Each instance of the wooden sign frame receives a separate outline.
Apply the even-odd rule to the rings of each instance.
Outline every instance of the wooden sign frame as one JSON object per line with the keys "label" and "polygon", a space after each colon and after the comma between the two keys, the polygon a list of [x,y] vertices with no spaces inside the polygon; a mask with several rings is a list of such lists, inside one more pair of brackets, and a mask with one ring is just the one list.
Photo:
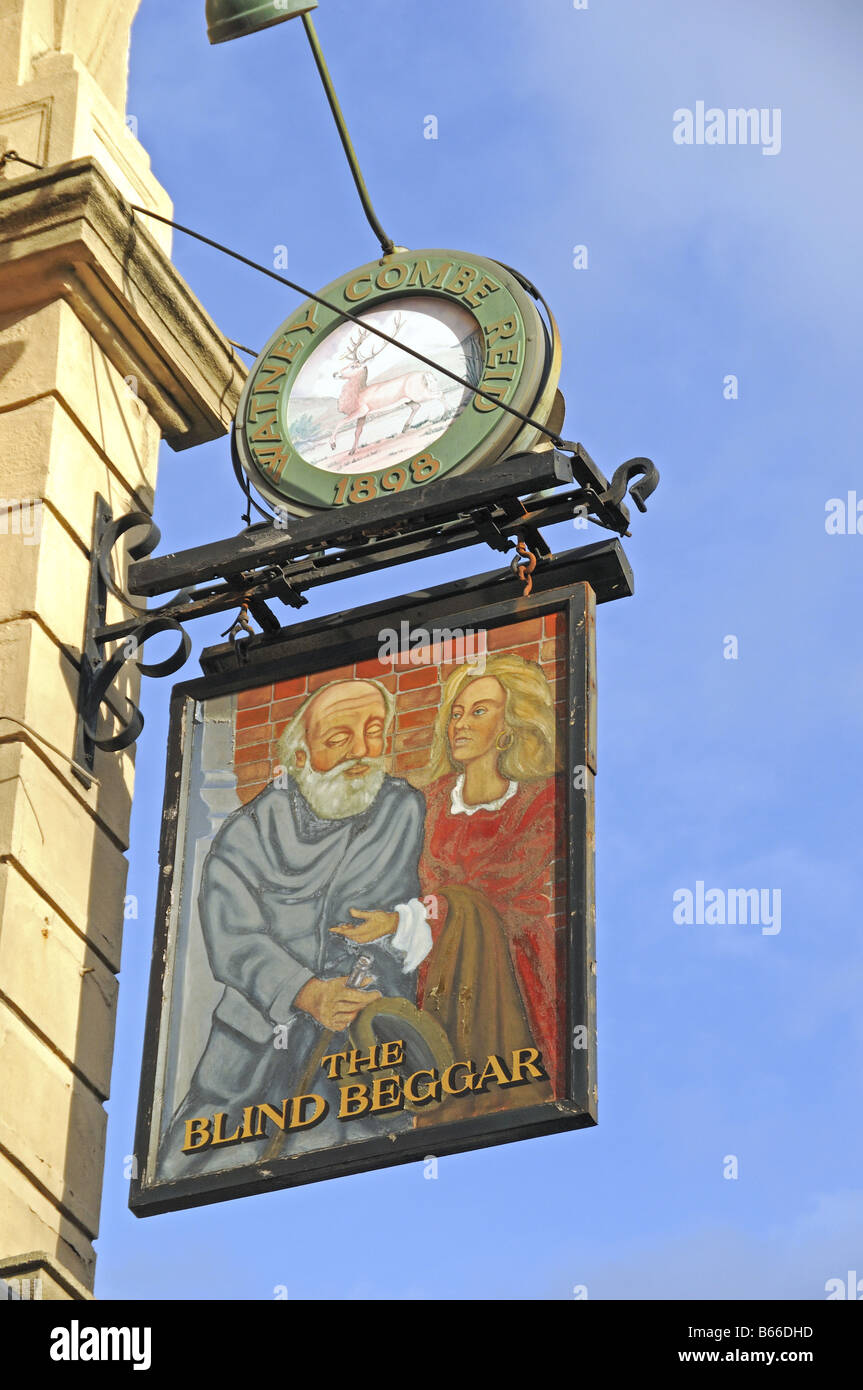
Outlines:
{"label": "wooden sign frame", "polygon": [[[590,1126],[596,1123],[595,934],[594,883],[595,671],[595,603],[631,592],[624,561],[594,589],[586,580],[572,581],[566,555],[538,572],[538,592],[525,599],[520,581],[499,572],[300,624],[274,635],[241,661],[236,648],[216,648],[202,658],[209,675],[176,687],[172,693],[156,923],[135,1148],[137,1174],[131,1182],[130,1208],[143,1216],[395,1165]],[[195,972],[181,943],[184,876],[193,873],[194,832],[190,794],[197,728],[208,711],[221,710],[218,723],[230,726],[230,711],[245,693],[303,680],[319,687],[322,677],[362,679],[379,662],[382,632],[404,633],[429,632],[428,661],[435,663],[434,632],[482,632],[491,654],[527,637],[551,661],[558,704],[560,770],[557,776],[567,864],[561,903],[565,962],[555,985],[560,1021],[562,1083],[551,1098],[531,1104],[530,1085],[523,1086],[524,1105],[304,1152],[276,1152],[268,1140],[278,1128],[261,1120],[260,1103],[278,1106],[287,1096],[247,1096],[265,1133],[243,1145],[229,1145],[243,1160],[231,1169],[185,1172],[174,1154],[168,1177],[160,1173],[161,1151],[179,1098],[170,1094],[171,1077],[177,1075],[177,1036],[184,1023],[183,998],[195,995]],[[230,1140],[238,1114],[219,1124],[221,1141]],[[558,633],[558,647],[550,651],[548,631]],[[534,646],[521,644],[532,665]]]}

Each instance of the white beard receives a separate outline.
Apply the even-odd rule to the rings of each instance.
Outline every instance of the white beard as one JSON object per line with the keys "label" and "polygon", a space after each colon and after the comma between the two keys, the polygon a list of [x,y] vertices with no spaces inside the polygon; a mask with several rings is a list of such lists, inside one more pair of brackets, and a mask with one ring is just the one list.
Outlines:
{"label": "white beard", "polygon": [[[308,760],[301,766],[291,765],[290,771],[303,795],[316,815],[322,819],[337,820],[357,815],[368,809],[376,798],[385,780],[387,759],[366,757],[341,764],[327,772],[315,772]],[[371,769],[364,777],[347,777],[346,771],[359,765],[367,765]]]}

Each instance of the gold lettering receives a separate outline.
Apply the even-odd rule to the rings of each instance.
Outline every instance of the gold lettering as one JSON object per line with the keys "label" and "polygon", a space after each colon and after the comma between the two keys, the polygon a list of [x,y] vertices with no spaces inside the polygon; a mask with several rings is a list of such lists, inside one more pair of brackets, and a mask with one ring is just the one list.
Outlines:
{"label": "gold lettering", "polygon": [[340,1105],[338,1115],[339,1119],[350,1118],[363,1114],[369,1107],[370,1099],[368,1087],[362,1083],[342,1085],[340,1091]]}
{"label": "gold lettering", "polygon": [[243,1141],[252,1138],[254,1134],[253,1123],[253,1119],[257,1106],[244,1107],[243,1114],[243,1125],[240,1137]]}
{"label": "gold lettering", "polygon": [[279,360],[283,360],[287,362],[293,362],[294,359],[302,350],[303,345],[299,342],[294,342],[286,333],[274,347],[271,351],[271,356]]}
{"label": "gold lettering", "polygon": [[[182,1147],[182,1152],[193,1152],[207,1146],[211,1141],[210,1124],[208,1118],[194,1118],[185,1121],[185,1142]],[[193,1142],[193,1138],[197,1138],[198,1142]]]}
{"label": "gold lettering", "polygon": [[473,307],[478,307],[481,301],[500,289],[500,285],[491,279],[487,275],[483,275],[478,283],[470,293],[465,295],[466,302]]}
{"label": "gold lettering", "polygon": [[511,1080],[505,1071],[502,1061],[495,1055],[488,1057],[487,1063],[477,1081],[474,1089],[478,1091],[484,1090],[489,1081],[495,1079],[500,1085],[505,1085]]}
{"label": "gold lettering", "polygon": [[360,1051],[351,1051],[348,1056],[347,1075],[356,1075],[359,1070],[366,1069],[373,1071],[378,1069],[380,1065],[378,1059],[379,1047],[373,1045],[368,1054],[364,1054]]}
{"label": "gold lettering", "polygon": [[323,1057],[321,1065],[329,1068],[327,1074],[330,1079],[339,1079],[341,1075],[341,1070],[339,1064],[342,1061],[347,1061],[348,1055],[347,1051],[336,1054],[332,1054]]}
{"label": "gold lettering", "polygon": [[284,1131],[288,1122],[288,1107],[291,1102],[286,1098],[282,1103],[281,1112],[267,1104],[258,1105],[258,1121],[255,1133],[257,1137],[261,1137],[266,1131],[263,1123],[265,1118],[272,1120],[277,1127]]}
{"label": "gold lettering", "polygon": [[461,266],[456,273],[454,279],[446,285],[447,291],[453,294],[462,295],[468,290],[477,277],[478,271],[468,266]]}
{"label": "gold lettering", "polygon": [[539,1079],[544,1079],[546,1074],[541,1066],[534,1065],[540,1060],[541,1054],[537,1049],[525,1048],[512,1051],[512,1084],[523,1079],[522,1074],[525,1070],[528,1074],[528,1078]]}
{"label": "gold lettering", "polygon": [[291,449],[281,440],[278,446],[271,444],[264,447],[257,447],[256,456],[262,468],[275,478],[279,478],[291,456]]}
{"label": "gold lettering", "polygon": [[[345,287],[344,294],[347,299],[354,302],[364,299],[372,290],[371,276],[362,276],[355,279],[347,286]],[[364,284],[368,286],[361,291],[359,287]]]}
{"label": "gold lettering", "polygon": [[507,363],[517,364],[519,360],[519,345],[515,344],[507,348],[498,348],[489,352],[487,362],[488,367],[494,367],[503,365]]}
{"label": "gold lettering", "polygon": [[501,338],[507,339],[513,337],[518,330],[518,323],[515,318],[509,317],[486,327],[484,331],[488,340],[488,346],[491,346]]}
{"label": "gold lettering", "polygon": [[[267,361],[263,365],[255,386],[255,393],[270,390],[279,390],[273,384],[278,381],[286,374],[287,366],[273,363]],[[270,374],[264,379],[264,373]]]}
{"label": "gold lettering", "polygon": [[238,1125],[234,1133],[226,1136],[224,1133],[224,1122],[227,1117],[227,1112],[218,1112],[214,1117],[213,1133],[212,1142],[213,1146],[218,1144],[231,1143],[235,1142],[238,1138],[240,1134],[240,1126]]}
{"label": "gold lettering", "polygon": [[[294,1129],[310,1126],[322,1117],[327,1108],[327,1102],[323,1097],[315,1093],[295,1097],[291,1104],[291,1116],[289,1128]],[[312,1114],[303,1116],[303,1110],[304,1102],[313,1102]]]}
{"label": "gold lettering", "polygon": [[272,442],[276,443],[281,442],[281,435],[276,426],[276,416],[274,415],[262,424],[249,436],[251,442]]}
{"label": "gold lettering", "polygon": [[289,333],[294,334],[304,330],[314,335],[318,328],[316,316],[318,306],[312,302],[305,317],[301,322],[289,325]]}
{"label": "gold lettering", "polygon": [[248,423],[257,422],[263,417],[275,417],[275,402],[267,396],[263,399],[259,397],[257,387],[249,402],[249,407],[247,413],[247,419]]}
{"label": "gold lettering", "polygon": [[403,1108],[403,1098],[398,1077],[384,1077],[375,1078],[372,1088],[372,1096],[371,1113],[376,1113],[387,1110],[399,1109]]}
{"label": "gold lettering", "polygon": [[408,282],[408,286],[419,285],[423,288],[433,287],[442,288],[445,277],[453,269],[453,263],[449,262],[442,266],[437,272],[433,272],[428,261],[416,262]]}
{"label": "gold lettering", "polygon": [[380,1067],[387,1067],[401,1064],[404,1060],[404,1040],[386,1042],[381,1046],[380,1053],[381,1058],[380,1063]]}
{"label": "gold lettering", "polygon": [[[385,266],[379,272],[376,281],[377,286],[381,289],[395,289],[402,285],[408,274],[409,270],[408,265],[402,263],[395,265]],[[394,272],[397,277],[394,281],[389,278]]]}
{"label": "gold lettering", "polygon": [[[480,382],[480,387],[490,395],[497,398],[497,400],[503,400],[507,392],[507,388],[502,386],[487,386],[485,379]],[[494,402],[477,395],[474,399],[474,406],[479,411],[488,412],[497,408]]]}
{"label": "gold lettering", "polygon": [[[415,1072],[404,1084],[404,1099],[411,1104],[420,1105],[427,1103],[432,1100],[439,1100],[441,1083],[435,1071],[431,1070]],[[430,1083],[420,1095],[416,1092],[416,1084],[421,1078],[430,1078]]]}
{"label": "gold lettering", "polygon": [[[451,1095],[463,1094],[471,1089],[475,1078],[473,1070],[473,1061],[454,1063],[446,1069],[441,1078],[441,1082],[444,1092]],[[464,1079],[464,1085],[457,1087],[453,1084],[452,1074],[460,1068],[467,1068],[468,1072]]]}

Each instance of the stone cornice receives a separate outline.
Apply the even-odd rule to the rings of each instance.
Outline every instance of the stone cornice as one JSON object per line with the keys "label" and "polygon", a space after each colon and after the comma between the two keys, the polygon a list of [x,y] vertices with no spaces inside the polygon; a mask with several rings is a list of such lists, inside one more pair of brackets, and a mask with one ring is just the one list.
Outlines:
{"label": "stone cornice", "polygon": [[0,314],[33,309],[62,297],[70,305],[120,374],[136,377],[138,394],[173,449],[181,450],[224,435],[230,426],[246,374],[245,367],[155,240],[95,160],[86,157],[0,184]]}
{"label": "stone cornice", "polygon": [[14,1257],[0,1257],[0,1277],[7,1279],[25,1279],[45,1276],[45,1281],[49,1286],[48,1297],[55,1301],[68,1299],[76,1301],[93,1301],[94,1295],[71,1274],[69,1270],[63,1267],[47,1251],[37,1251]]}

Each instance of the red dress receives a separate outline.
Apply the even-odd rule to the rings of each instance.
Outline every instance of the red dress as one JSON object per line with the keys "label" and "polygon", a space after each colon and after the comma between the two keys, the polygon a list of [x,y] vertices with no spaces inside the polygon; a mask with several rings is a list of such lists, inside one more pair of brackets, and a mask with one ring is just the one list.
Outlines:
{"label": "red dress", "polygon": [[[424,849],[419,871],[423,895],[445,895],[447,883],[467,885],[485,896],[501,920],[507,939],[511,959],[536,1045],[540,1049],[556,1095],[563,1093],[562,1054],[563,1000],[559,1009],[556,985],[563,962],[564,932],[555,930],[548,893],[551,861],[562,858],[563,799],[557,778],[522,783],[500,809],[452,813],[451,794],[457,779],[454,775],[439,779],[426,790],[427,805]],[[446,917],[442,904],[429,921],[436,942]],[[426,969],[420,969],[419,1003],[422,999]]]}

